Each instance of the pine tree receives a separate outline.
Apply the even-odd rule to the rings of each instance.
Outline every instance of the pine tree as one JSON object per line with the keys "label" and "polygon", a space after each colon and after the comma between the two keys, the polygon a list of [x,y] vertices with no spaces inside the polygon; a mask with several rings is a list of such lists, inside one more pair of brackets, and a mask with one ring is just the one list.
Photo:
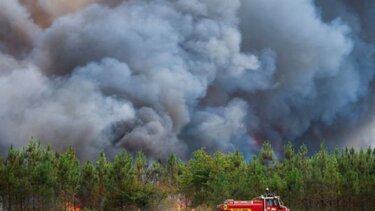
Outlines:
{"label": "pine tree", "polygon": [[185,194],[191,201],[193,207],[203,204],[209,203],[207,199],[210,192],[208,182],[210,174],[210,170],[212,163],[212,158],[202,149],[198,149],[194,154],[192,158],[188,161],[187,166],[183,174],[181,179],[182,189]]}
{"label": "pine tree", "polygon": [[114,186],[111,187],[111,196],[117,206],[115,207],[120,207],[120,210],[124,210],[124,206],[126,207],[130,205],[135,204],[135,199],[134,195],[136,190],[136,172],[133,166],[133,159],[129,154],[125,152],[121,152],[115,156],[111,171],[111,182]]}
{"label": "pine tree", "polygon": [[57,165],[57,178],[59,186],[58,191],[63,200],[65,210],[67,209],[67,205],[71,205],[75,206],[76,200],[76,195],[78,192],[81,179],[80,165],[71,146],[68,151],[62,154],[58,158]]}
{"label": "pine tree", "polygon": [[16,205],[20,205],[19,198],[23,195],[23,191],[24,187],[20,188],[23,184],[24,179],[23,166],[22,167],[23,160],[21,155],[19,151],[12,146],[8,149],[8,155],[5,161],[4,177],[5,181],[4,180],[5,186],[4,203],[7,210],[13,210],[22,207]]}
{"label": "pine tree", "polygon": [[80,183],[79,197],[84,208],[85,207],[86,207],[90,209],[96,209],[100,208],[99,204],[100,200],[99,189],[99,178],[97,170],[94,165],[91,161],[86,161],[81,170],[81,175],[82,175]]}
{"label": "pine tree", "polygon": [[40,148],[41,153],[40,160],[36,163],[32,172],[32,187],[33,191],[36,195],[37,202],[36,204],[39,210],[44,210],[51,209],[53,202],[55,198],[55,192],[57,185],[57,170],[55,165],[56,161],[55,155],[50,147],[46,148],[48,149]]}
{"label": "pine tree", "polygon": [[275,160],[274,152],[272,147],[270,143],[268,142],[267,142],[263,144],[259,152],[259,154],[258,156],[263,165],[270,166],[274,164]]}
{"label": "pine tree", "polygon": [[112,166],[110,162],[108,161],[106,156],[104,152],[101,152],[96,162],[96,169],[98,176],[98,183],[100,203],[100,210],[103,210],[105,205],[107,196],[109,196],[108,189],[115,185],[110,182],[110,175]]}

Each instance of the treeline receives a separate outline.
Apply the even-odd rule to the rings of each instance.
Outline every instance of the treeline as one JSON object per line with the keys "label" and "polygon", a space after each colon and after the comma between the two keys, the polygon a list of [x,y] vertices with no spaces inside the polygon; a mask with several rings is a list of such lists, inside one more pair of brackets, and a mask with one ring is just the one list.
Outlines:
{"label": "treeline", "polygon": [[258,155],[247,161],[240,152],[207,154],[203,149],[196,151],[190,160],[183,162],[172,154],[167,161],[149,161],[141,151],[133,155],[126,152],[118,153],[111,162],[102,152],[95,161],[79,162],[72,148],[63,153],[58,153],[34,140],[27,146],[21,150],[10,147],[6,156],[0,158],[0,202],[3,210],[67,210],[73,207],[80,207],[90,210],[166,210],[166,202],[178,202],[184,206],[215,210],[216,205],[230,198],[247,200],[259,195],[268,187],[283,199],[286,205],[293,210],[375,210],[375,149],[360,150],[348,149],[338,149],[330,154],[323,145],[315,155],[309,157],[307,148],[304,144],[296,151],[291,144],[285,145],[283,159],[277,159],[270,144],[264,144]]}

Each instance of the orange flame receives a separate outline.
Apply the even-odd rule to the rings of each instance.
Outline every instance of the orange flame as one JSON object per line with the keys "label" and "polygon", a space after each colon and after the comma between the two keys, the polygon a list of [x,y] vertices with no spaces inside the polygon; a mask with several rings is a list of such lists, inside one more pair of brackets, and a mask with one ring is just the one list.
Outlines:
{"label": "orange flame", "polygon": [[66,211],[80,211],[81,210],[79,206],[78,205],[74,206],[74,204],[69,202],[67,203],[66,204]]}

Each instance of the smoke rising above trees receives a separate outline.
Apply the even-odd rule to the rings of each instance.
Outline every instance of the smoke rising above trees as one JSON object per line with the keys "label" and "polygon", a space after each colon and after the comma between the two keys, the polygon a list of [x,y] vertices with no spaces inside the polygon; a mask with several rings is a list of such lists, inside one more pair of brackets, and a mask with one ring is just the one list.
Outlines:
{"label": "smoke rising above trees", "polygon": [[189,157],[193,151],[203,146],[210,150],[231,151],[237,149],[248,155],[257,150],[261,140],[270,140],[276,149],[280,149],[287,139],[299,143],[304,142],[313,147],[318,147],[321,139],[327,139],[327,146],[344,145],[375,145],[372,139],[373,111],[372,83],[374,70],[374,28],[371,23],[375,16],[369,10],[375,6],[371,0],[358,3],[347,1],[338,1],[328,4],[324,1],[302,0],[272,1],[252,0],[155,0],[108,1],[94,0],[67,1],[21,0],[4,0],[0,6],[0,145],[5,146],[14,145],[18,147],[25,145],[31,136],[35,136],[59,149],[65,149],[72,144],[82,159],[93,158],[100,151],[114,152],[124,148],[130,151],[142,150],[151,158],[166,158],[172,151],[182,157]]}

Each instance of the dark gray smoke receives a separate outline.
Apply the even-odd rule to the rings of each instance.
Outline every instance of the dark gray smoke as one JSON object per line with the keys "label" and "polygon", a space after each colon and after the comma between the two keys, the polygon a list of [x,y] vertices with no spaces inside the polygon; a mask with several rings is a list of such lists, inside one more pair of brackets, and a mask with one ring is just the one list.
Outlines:
{"label": "dark gray smoke", "polygon": [[[241,13],[242,21],[241,25],[243,37],[242,47],[244,51],[268,47],[274,50],[277,56],[276,63],[277,70],[274,75],[277,88],[254,94],[240,93],[249,99],[249,103],[253,104],[261,122],[259,132],[262,138],[267,138],[273,140],[296,140],[316,146],[324,140],[331,146],[345,144],[347,135],[351,134],[349,129],[356,126],[358,122],[368,113],[368,100],[372,91],[370,85],[373,78],[374,68],[374,49],[373,42],[374,36],[367,36],[368,32],[373,31],[374,27],[370,25],[361,24],[361,21],[368,22],[373,14],[365,11],[354,13],[353,9],[354,5],[348,5],[333,1],[299,1],[295,0],[281,1],[260,1],[244,1]],[[374,7],[375,1],[369,5],[368,10]],[[353,140],[356,145],[360,145],[359,140]],[[374,141],[366,143],[372,145]],[[255,98],[259,99],[257,101],[251,100]]]}
{"label": "dark gray smoke", "polygon": [[165,158],[171,151],[185,158],[195,149],[205,147],[211,151],[219,150],[228,151],[239,149],[248,155],[257,150],[261,141],[270,140],[278,149],[287,141],[305,142],[312,146],[317,146],[323,138],[332,146],[349,144],[361,146],[374,145],[372,127],[374,120],[368,116],[374,113],[372,86],[374,67],[374,15],[370,8],[375,8],[375,2],[330,1],[290,0],[152,0],[109,1],[99,0],[1,0],[0,9],[0,140],[1,146],[23,146],[33,135],[60,150],[72,144],[84,160],[90,158],[101,150],[114,151],[124,148],[130,151],[143,150],[152,158]]}

